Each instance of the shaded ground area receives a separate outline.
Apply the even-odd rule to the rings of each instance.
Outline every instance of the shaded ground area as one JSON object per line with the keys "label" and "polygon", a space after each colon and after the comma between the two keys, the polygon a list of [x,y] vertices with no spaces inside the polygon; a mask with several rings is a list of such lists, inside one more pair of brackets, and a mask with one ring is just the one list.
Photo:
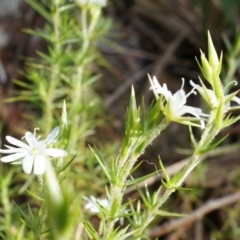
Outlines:
{"label": "shaded ground area", "polygon": [[[189,80],[198,81],[199,70],[194,57],[199,55],[199,48],[206,52],[206,32],[209,28],[219,53],[222,48],[226,52],[222,39],[222,34],[226,35],[230,40],[234,41],[234,34],[236,27],[240,25],[238,12],[240,4],[233,1],[231,6],[224,1],[144,0],[133,1],[127,0],[113,0],[104,11],[104,15],[111,18],[115,25],[112,34],[113,45],[101,45],[100,49],[102,53],[111,64],[111,68],[103,70],[103,79],[96,84],[97,91],[103,98],[106,112],[111,115],[111,122],[97,131],[100,138],[105,132],[103,141],[122,140],[124,129],[125,114],[129,99],[131,85],[134,85],[139,104],[143,95],[147,106],[149,105],[153,98],[147,78],[147,73],[156,76],[160,83],[167,83],[170,90],[175,91],[179,89],[182,83],[181,78],[185,78],[186,82],[185,90],[190,91]],[[44,51],[45,47],[43,42],[36,38],[22,33],[21,28],[41,28],[45,23],[40,16],[23,2],[19,1],[6,1],[0,2],[0,9],[11,9],[7,11],[0,11],[0,63],[1,99],[7,98],[15,87],[11,79],[15,78],[22,79],[18,71],[24,69],[24,62],[21,56],[34,57],[36,48]],[[209,158],[194,172],[185,185],[194,189],[186,199],[184,192],[180,192],[175,200],[168,205],[177,212],[192,212],[200,206],[207,206],[207,201],[211,199],[220,199],[224,196],[229,196],[229,203],[234,203],[232,195],[239,190],[240,177],[239,158],[239,153],[234,146],[227,156],[216,155]],[[184,157],[177,152],[177,148],[190,148],[188,128],[173,123],[167,133],[163,133],[148,149],[142,158],[143,164],[138,173],[140,175],[154,171],[157,159],[159,153],[165,165],[172,169],[173,173],[181,166],[181,162]],[[153,237],[159,237],[159,239],[210,239],[209,232],[214,231],[218,233],[224,227],[232,231],[231,224],[226,225],[226,216],[233,214],[231,210],[222,209],[222,204],[215,208],[210,207],[210,211],[198,210],[204,214],[197,215],[190,223],[177,224],[171,229],[172,233],[164,238],[160,237],[161,229],[154,230]],[[2,104],[0,115],[3,122],[3,130],[11,135],[20,134],[18,129],[25,129],[28,123],[22,118],[21,103],[16,104]],[[222,136],[230,134],[227,144],[236,144],[239,139],[240,126],[236,125],[224,132]],[[193,95],[189,100],[194,106],[199,106],[197,99]],[[160,183],[160,179],[156,176],[150,184],[155,185]],[[236,80],[239,81],[239,71],[236,71]],[[132,191],[131,196],[137,198],[137,193]],[[237,224],[237,218],[232,216],[234,224]],[[32,113],[37,115],[34,109],[28,108]],[[232,205],[239,210],[239,205]],[[180,163],[180,166],[172,163]],[[214,239],[225,239],[220,237]]]}

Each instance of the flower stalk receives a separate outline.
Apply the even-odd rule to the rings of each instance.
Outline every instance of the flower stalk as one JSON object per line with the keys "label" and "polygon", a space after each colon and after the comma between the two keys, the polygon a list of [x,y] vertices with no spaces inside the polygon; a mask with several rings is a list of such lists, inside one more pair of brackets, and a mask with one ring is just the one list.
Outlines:
{"label": "flower stalk", "polygon": [[[168,122],[161,118],[156,120],[156,125],[152,128],[147,131],[147,129],[140,131],[139,127],[143,124],[142,119],[140,119],[139,109],[137,109],[135,99],[135,94],[133,88],[132,90],[130,105],[128,112],[127,123],[126,136],[122,147],[121,152],[117,160],[116,165],[115,171],[113,175],[115,176],[111,184],[109,192],[109,207],[108,216],[105,217],[104,224],[104,228],[103,239],[114,239],[110,237],[112,236],[114,230],[114,226],[117,220],[123,211],[121,207],[124,194],[126,187],[127,179],[129,176],[140,155],[142,155],[148,145],[168,126]],[[159,107],[154,110],[159,112]],[[134,119],[138,120],[130,122]]]}
{"label": "flower stalk", "polygon": [[[224,128],[224,122],[225,114],[227,111],[226,104],[223,100],[227,98],[224,94],[224,90],[219,76],[221,68],[221,64],[218,60],[218,58],[213,45],[210,34],[208,35],[209,49],[209,62],[201,51],[201,55],[202,65],[199,67],[211,85],[213,89],[213,93],[212,98],[214,96],[218,104],[214,106],[210,104],[212,106],[210,114],[206,127],[205,127],[200,141],[195,147],[194,151],[189,161],[176,175],[171,178],[167,177],[168,182],[164,184],[165,190],[163,194],[159,196],[158,201],[151,207],[147,210],[145,216],[142,220],[141,224],[137,230],[134,236],[142,236],[153,219],[153,217],[156,213],[168,199],[171,195],[174,192],[180,187],[188,176],[193,170],[197,166],[201,159],[201,155],[207,151],[211,148],[211,144],[220,131]],[[199,90],[202,95],[208,93],[199,88],[192,84],[192,86]],[[231,99],[233,99],[235,95],[231,95]],[[209,97],[204,99],[210,99],[211,97],[207,96]],[[141,240],[141,237],[136,239]]]}

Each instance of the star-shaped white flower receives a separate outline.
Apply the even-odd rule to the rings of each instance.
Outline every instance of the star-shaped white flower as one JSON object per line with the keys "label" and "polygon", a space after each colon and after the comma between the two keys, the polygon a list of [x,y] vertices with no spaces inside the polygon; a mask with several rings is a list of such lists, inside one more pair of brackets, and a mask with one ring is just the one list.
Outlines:
{"label": "star-shaped white flower", "polygon": [[45,172],[46,168],[46,161],[50,158],[62,158],[66,156],[67,152],[61,149],[54,148],[50,148],[49,145],[54,141],[57,136],[59,132],[59,127],[55,127],[45,140],[40,140],[40,135],[37,139],[36,134],[36,128],[33,133],[27,132],[23,138],[26,140],[27,144],[17,139],[10,136],[6,136],[7,141],[16,147],[5,145],[8,149],[0,149],[0,153],[11,154],[3,157],[2,156],[1,161],[6,163],[11,162],[17,161],[22,163],[23,171],[27,174],[32,173],[36,175],[41,175]]}
{"label": "star-shaped white flower", "polygon": [[[216,95],[214,91],[210,89],[207,89],[201,80],[200,80],[202,86],[199,85],[194,83],[193,81],[190,81],[191,86],[198,90],[198,91],[203,98],[212,109],[220,107],[219,106],[220,102]],[[240,106],[232,107],[231,106],[230,102],[234,102],[240,105],[240,98],[239,98],[235,96],[238,92],[239,91],[226,95],[224,95],[224,113],[228,112],[230,110],[239,109],[240,107]],[[232,82],[229,84],[234,83],[236,82]]]}
{"label": "star-shaped white flower", "polygon": [[[108,199],[102,199],[96,198],[93,196],[88,197],[90,198],[83,196],[85,197],[83,197],[86,202],[84,209],[94,214],[100,214],[101,212],[100,208],[104,208],[105,210],[109,210],[110,206],[110,203]],[[124,223],[124,216],[116,219],[119,220],[121,225],[125,224]],[[128,210],[120,210],[121,213],[126,214],[128,213]]]}
{"label": "star-shaped white flower", "polygon": [[[166,102],[162,109],[164,114],[168,120],[177,122],[188,125],[204,128],[205,126],[204,121],[204,117],[208,117],[208,115],[203,113],[201,109],[196,107],[193,107],[185,105],[186,103],[187,98],[192,94],[196,94],[195,89],[194,87],[187,95],[183,89],[184,84],[184,80],[183,78],[183,83],[181,89],[179,89],[176,93],[172,94],[168,89],[166,84],[164,82],[163,86],[160,85],[156,77],[154,76],[152,81],[150,77],[151,88],[150,88],[158,99],[160,94],[161,95],[165,98]],[[186,114],[190,114],[194,116],[195,117],[184,117],[182,116]],[[196,121],[200,121],[200,125],[199,125],[193,122]]]}
{"label": "star-shaped white flower", "polygon": [[99,206],[99,205],[104,208],[108,209],[109,207],[109,201],[106,199],[100,199],[93,197],[95,196],[90,196],[89,198],[85,197],[83,198],[88,202],[85,205],[84,209],[92,213],[99,213],[101,212]]}
{"label": "star-shaped white flower", "polygon": [[75,0],[76,2],[82,5],[88,4],[89,5],[93,5],[97,4],[95,5],[101,5],[99,6],[105,7],[107,3],[107,0]]}

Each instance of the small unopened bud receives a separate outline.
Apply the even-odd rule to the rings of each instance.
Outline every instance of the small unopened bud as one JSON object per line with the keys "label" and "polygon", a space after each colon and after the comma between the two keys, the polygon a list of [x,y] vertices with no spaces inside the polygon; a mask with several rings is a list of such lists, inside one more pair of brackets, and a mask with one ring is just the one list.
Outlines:
{"label": "small unopened bud", "polygon": [[208,53],[209,63],[212,69],[213,73],[216,76],[220,71],[221,73],[221,69],[218,68],[221,68],[218,56],[212,41],[212,40],[209,30],[208,32]]}
{"label": "small unopened bud", "polygon": [[207,59],[206,58],[204,53],[200,50],[201,54],[201,60],[202,66],[200,66],[201,71],[205,79],[212,85],[213,77],[213,72],[211,67]]}

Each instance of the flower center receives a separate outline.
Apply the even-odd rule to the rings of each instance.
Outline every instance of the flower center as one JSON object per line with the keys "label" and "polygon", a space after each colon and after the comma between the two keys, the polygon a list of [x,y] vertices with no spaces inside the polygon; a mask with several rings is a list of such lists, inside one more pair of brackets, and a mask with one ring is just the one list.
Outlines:
{"label": "flower center", "polygon": [[38,155],[40,152],[38,148],[34,147],[35,148],[32,148],[31,154],[36,155]]}

